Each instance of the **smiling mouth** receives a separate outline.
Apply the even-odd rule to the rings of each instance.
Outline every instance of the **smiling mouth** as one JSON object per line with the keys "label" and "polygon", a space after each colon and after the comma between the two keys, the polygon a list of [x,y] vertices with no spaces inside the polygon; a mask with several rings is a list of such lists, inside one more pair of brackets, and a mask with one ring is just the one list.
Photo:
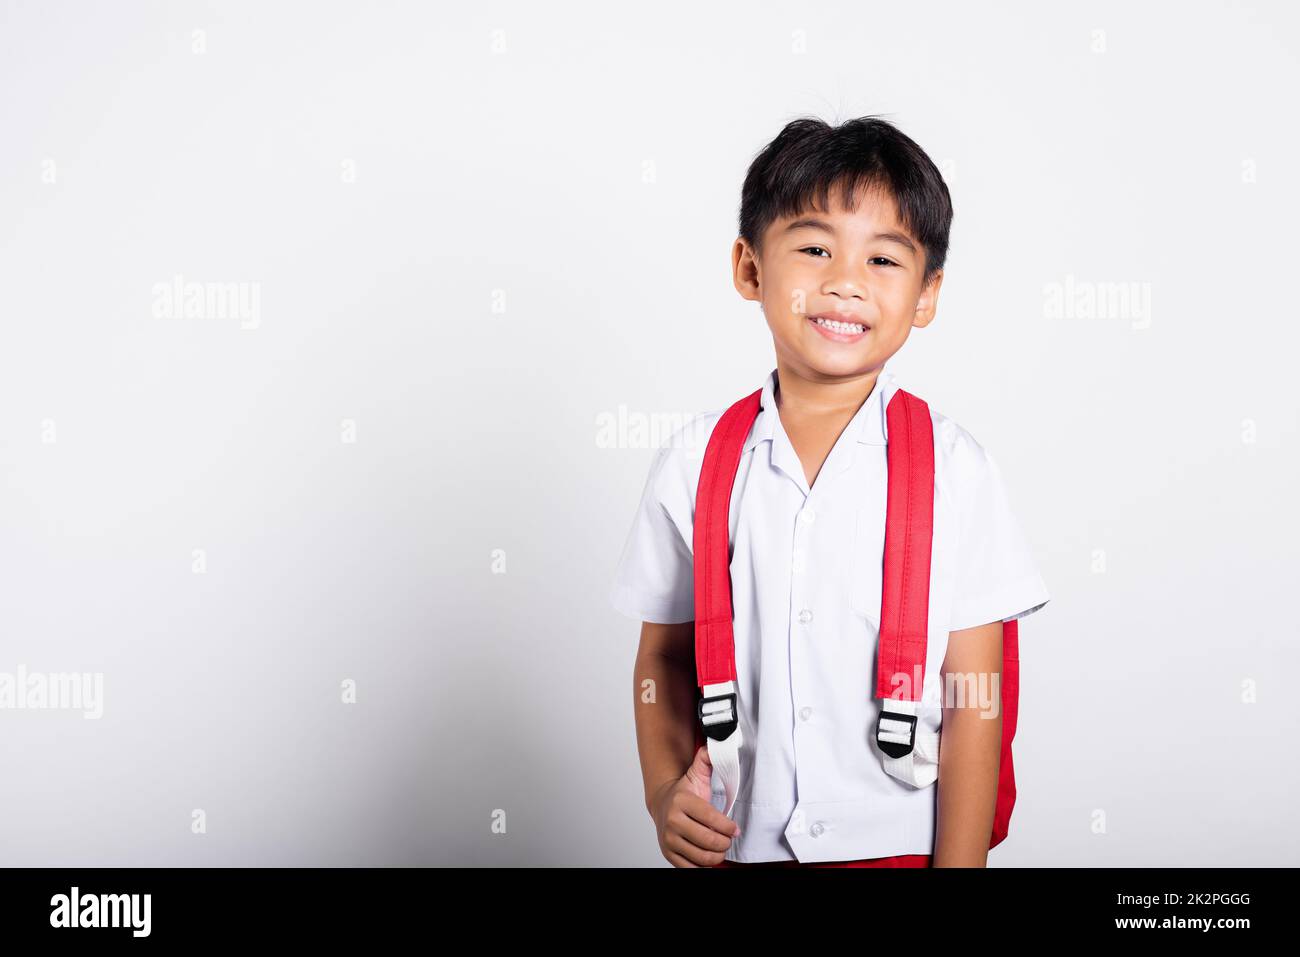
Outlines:
{"label": "smiling mouth", "polygon": [[824,336],[841,341],[851,341],[863,335],[870,327],[866,323],[854,321],[846,321],[823,314],[805,316]]}

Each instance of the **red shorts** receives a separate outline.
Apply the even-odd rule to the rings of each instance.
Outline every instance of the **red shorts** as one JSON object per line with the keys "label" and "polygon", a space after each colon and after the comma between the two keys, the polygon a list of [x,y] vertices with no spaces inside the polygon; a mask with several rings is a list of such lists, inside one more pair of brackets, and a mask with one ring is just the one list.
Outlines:
{"label": "red shorts", "polygon": [[924,868],[932,866],[932,855],[913,854],[879,858],[829,862],[814,862],[804,863],[797,861],[779,861],[744,863],[727,860],[716,866],[723,867],[897,867]]}

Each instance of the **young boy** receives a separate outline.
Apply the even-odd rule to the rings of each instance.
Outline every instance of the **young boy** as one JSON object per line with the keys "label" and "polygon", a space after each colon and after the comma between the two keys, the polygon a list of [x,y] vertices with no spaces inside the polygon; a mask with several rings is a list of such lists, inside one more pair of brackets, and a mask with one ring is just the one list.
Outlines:
{"label": "young boy", "polygon": [[742,782],[730,818],[720,809],[707,748],[696,746],[693,521],[702,457],[721,410],[691,420],[656,453],[610,595],[615,608],[643,622],[634,678],[636,725],[647,804],[666,860],[683,867],[785,862],[877,866],[985,866],[994,817],[1002,732],[997,695],[958,708],[943,691],[952,675],[996,676],[1002,669],[1002,623],[1040,609],[1050,600],[992,457],[960,426],[932,409],[935,467],[928,643],[918,730],[942,731],[937,786],[916,788],[887,774],[873,745],[880,708],[871,684],[880,624],[887,474],[886,407],[900,386],[885,366],[915,328],[926,328],[935,316],[952,214],[949,192],[937,168],[917,144],[883,119],[865,117],[833,127],[812,118],[793,121],[754,159],[743,186],[739,233],[732,252],[734,282],[742,297],[759,302],[774,342],[776,366],[763,385],[761,408],[745,442],[732,493],[729,523]]}

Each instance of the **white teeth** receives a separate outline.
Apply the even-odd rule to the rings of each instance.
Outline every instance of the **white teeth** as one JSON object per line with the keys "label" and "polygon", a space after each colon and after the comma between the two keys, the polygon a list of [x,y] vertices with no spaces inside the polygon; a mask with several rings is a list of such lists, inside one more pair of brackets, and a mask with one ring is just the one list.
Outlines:
{"label": "white teeth", "polygon": [[863,332],[866,328],[864,325],[856,323],[845,323],[818,317],[814,321],[818,324],[835,332],[843,334],[855,334]]}

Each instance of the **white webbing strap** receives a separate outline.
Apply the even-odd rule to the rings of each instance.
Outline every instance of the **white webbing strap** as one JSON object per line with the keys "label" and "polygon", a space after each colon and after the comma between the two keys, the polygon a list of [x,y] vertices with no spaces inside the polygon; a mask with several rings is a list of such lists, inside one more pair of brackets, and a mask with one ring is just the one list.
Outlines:
{"label": "white webbing strap", "polygon": [[[882,752],[882,762],[885,772],[896,779],[917,788],[927,787],[936,782],[938,776],[940,733],[920,730],[912,720],[905,720],[903,716],[917,717],[917,702],[890,698],[881,700],[881,712],[876,742],[906,745],[912,743],[911,750],[899,757],[893,757]],[[896,718],[889,717],[891,713],[900,716]]]}
{"label": "white webbing strap", "polygon": [[915,788],[923,788],[934,784],[938,777],[941,733],[937,732],[924,732],[918,731],[913,749],[902,758],[883,757],[883,770],[892,777]]}
{"label": "white webbing strap", "polygon": [[[731,817],[740,788],[740,752],[742,741],[739,719],[739,710],[736,683],[732,682],[706,685],[702,689],[705,700],[701,702],[700,713],[706,736],[706,744],[713,773],[722,784],[726,795],[724,814]],[[727,725],[734,722],[734,727],[729,735],[721,739],[708,736],[710,728],[720,725]],[[707,699],[721,696],[729,696],[713,702]]]}

